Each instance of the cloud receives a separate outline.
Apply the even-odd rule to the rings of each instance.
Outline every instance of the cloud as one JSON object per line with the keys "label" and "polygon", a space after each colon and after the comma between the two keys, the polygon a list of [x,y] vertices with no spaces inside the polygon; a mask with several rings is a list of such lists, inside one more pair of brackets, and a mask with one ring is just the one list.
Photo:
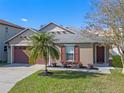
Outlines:
{"label": "cloud", "polygon": [[21,18],[21,21],[26,22],[29,20],[25,18]]}

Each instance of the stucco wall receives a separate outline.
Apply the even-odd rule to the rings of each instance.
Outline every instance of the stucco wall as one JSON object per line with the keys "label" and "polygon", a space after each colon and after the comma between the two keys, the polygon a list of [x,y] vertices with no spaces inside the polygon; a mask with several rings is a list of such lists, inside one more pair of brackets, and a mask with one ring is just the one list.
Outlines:
{"label": "stucco wall", "polygon": [[0,23],[0,60],[6,61],[7,59],[7,54],[8,53],[4,52],[5,41],[8,40],[8,39],[21,31],[21,29],[16,28],[4,25],[1,25]]}
{"label": "stucco wall", "polygon": [[[80,49],[79,51],[80,55],[79,53],[80,57],[78,58],[80,58],[80,62],[85,66],[87,66],[89,64],[93,64],[93,44],[78,44]],[[58,59],[58,64],[61,64],[61,55],[59,60]],[[65,46],[70,46],[70,44],[65,44]],[[61,50],[59,46],[60,54],[61,54]],[[76,44],[71,44],[73,46]]]}
{"label": "stucco wall", "polygon": [[93,64],[93,44],[80,44],[80,62],[85,66],[87,66],[89,64]]}
{"label": "stucco wall", "polygon": [[[60,54],[60,58],[57,60],[52,60],[52,58],[50,58],[49,62],[50,60],[50,63],[54,63],[54,62],[58,64],[56,65],[61,65],[61,49],[58,45],[57,47],[58,49]],[[48,64],[49,64],[49,63],[48,62]]]}
{"label": "stucco wall", "polygon": [[[79,54],[80,52],[79,56],[80,54],[80,62],[85,66],[87,66],[89,64],[93,64],[93,44],[78,44],[80,48]],[[61,61],[61,57],[58,62],[58,64],[62,64],[60,63]],[[69,46],[70,44],[64,44],[66,45],[64,46]],[[76,44],[71,44],[72,45],[74,46]],[[61,54],[61,50],[59,47],[60,52]]]}
{"label": "stucco wall", "polygon": [[57,59],[57,62],[60,66],[61,64],[61,48],[62,47],[58,46],[58,51],[59,49],[60,57],[58,61]]}

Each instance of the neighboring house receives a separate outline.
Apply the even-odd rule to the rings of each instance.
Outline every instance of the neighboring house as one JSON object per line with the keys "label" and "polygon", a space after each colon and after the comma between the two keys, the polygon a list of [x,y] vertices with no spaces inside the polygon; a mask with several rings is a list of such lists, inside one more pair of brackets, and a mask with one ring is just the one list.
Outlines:
{"label": "neighboring house", "polygon": [[115,46],[112,51],[112,55],[120,55],[117,48]]}
{"label": "neighboring house", "polygon": [[8,22],[4,20],[1,20],[0,18],[0,61],[7,61],[7,46],[5,45],[5,41],[6,41],[11,37],[18,33],[19,32],[24,29],[23,27],[16,25],[12,23]]}
{"label": "neighboring house", "polygon": [[[28,63],[29,61],[28,54],[26,53],[26,49],[29,45],[30,47],[30,40],[29,42],[26,38],[28,35],[28,37],[35,33],[40,32],[47,32],[51,33],[55,35],[55,39],[57,39],[57,41],[55,42],[58,46],[60,51],[60,56],[61,56],[57,63],[59,64],[70,63],[81,63],[85,66],[89,65],[87,64],[102,65],[108,65],[110,61],[111,63],[112,58],[112,54],[111,56],[112,51],[111,47],[105,44],[103,37],[97,36],[99,35],[92,34],[88,32],[85,32],[75,31],[71,29],[62,27],[62,26],[57,25],[54,23],[49,23],[48,25],[44,26],[39,30],[37,31],[33,29],[26,29],[17,34],[11,38],[6,42],[8,45],[8,62],[13,63]],[[38,58],[37,63],[44,64],[43,60],[39,59]],[[56,62],[49,58],[49,64]]]}

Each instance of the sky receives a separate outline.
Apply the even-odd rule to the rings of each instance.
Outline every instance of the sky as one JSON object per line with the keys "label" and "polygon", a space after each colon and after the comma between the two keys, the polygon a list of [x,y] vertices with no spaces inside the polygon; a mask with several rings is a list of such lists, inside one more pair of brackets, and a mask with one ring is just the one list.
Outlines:
{"label": "sky", "polygon": [[86,19],[85,17],[88,12],[91,11],[90,4],[90,0],[0,0],[0,19],[3,19],[12,22],[21,26],[27,27],[38,28],[42,25],[46,24],[50,22],[54,22],[60,25],[67,26],[77,27],[80,28],[85,26],[86,24]]}

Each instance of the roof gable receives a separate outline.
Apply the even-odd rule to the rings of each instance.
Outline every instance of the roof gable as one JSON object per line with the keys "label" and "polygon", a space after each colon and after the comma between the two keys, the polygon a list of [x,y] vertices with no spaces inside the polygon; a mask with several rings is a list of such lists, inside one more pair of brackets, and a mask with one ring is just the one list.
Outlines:
{"label": "roof gable", "polygon": [[75,34],[75,32],[70,30],[70,29],[65,28],[56,24],[51,22],[51,23],[48,24],[42,27],[39,31],[42,32],[54,32],[59,33],[63,32],[66,33]]}
{"label": "roof gable", "polygon": [[17,37],[21,35],[26,32],[30,31],[31,32],[32,30],[33,33],[37,33],[37,31],[30,28],[27,28],[23,30],[12,37],[6,41],[4,42],[7,43],[11,41]]}

